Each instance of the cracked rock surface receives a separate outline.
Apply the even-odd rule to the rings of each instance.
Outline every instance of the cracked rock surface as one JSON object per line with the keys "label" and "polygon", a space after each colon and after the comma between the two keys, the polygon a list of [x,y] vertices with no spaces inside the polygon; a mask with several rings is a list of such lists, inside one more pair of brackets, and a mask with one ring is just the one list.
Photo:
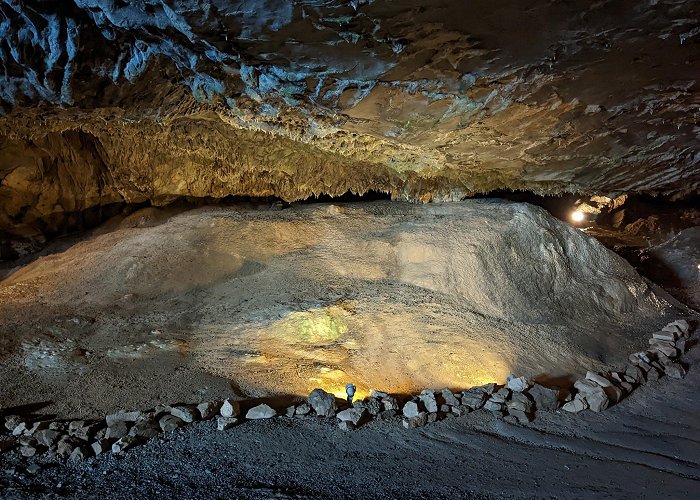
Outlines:
{"label": "cracked rock surface", "polygon": [[529,1],[483,2],[354,1],[306,0],[294,2],[199,0],[120,2],[112,0],[76,0],[65,2],[2,0],[0,4],[0,107],[0,226],[25,232],[65,214],[120,201],[165,203],[179,196],[277,196],[290,201],[322,193],[384,191],[399,199],[444,200],[505,187],[551,193],[636,191],[679,195],[697,190],[699,182],[697,62],[700,30],[695,3],[678,1],[562,2]]}

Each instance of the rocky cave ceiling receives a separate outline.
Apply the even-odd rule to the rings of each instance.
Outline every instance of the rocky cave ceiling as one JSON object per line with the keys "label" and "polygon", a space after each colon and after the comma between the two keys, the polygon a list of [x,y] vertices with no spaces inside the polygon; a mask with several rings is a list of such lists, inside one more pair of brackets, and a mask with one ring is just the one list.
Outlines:
{"label": "rocky cave ceiling", "polygon": [[586,193],[641,192],[681,195],[696,192],[700,183],[699,110],[700,3],[691,1],[513,1],[313,0],[281,1],[159,0],[0,0],[0,109],[0,225],[25,223],[55,214],[120,201],[165,203],[179,196],[274,195],[290,201],[322,193],[384,191],[399,199],[444,200],[496,189],[526,189],[541,193],[581,192]]}

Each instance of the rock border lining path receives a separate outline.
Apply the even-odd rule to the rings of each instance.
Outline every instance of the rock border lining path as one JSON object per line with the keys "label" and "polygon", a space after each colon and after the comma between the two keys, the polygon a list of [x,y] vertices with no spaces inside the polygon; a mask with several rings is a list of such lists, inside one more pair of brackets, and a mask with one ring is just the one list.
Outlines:
{"label": "rock border lining path", "polygon": [[[601,373],[589,371],[569,388],[550,387],[510,374],[504,385],[493,383],[467,389],[457,394],[446,388],[438,390],[427,389],[416,395],[403,397],[373,390],[368,398],[350,404],[321,389],[314,389],[305,402],[287,407],[283,414],[290,418],[311,418],[318,417],[337,418],[340,430],[351,431],[372,419],[391,420],[401,416],[402,425],[409,430],[449,417],[460,417],[482,408],[510,423],[521,424],[532,421],[537,411],[563,411],[577,413],[587,410],[600,412],[626,398],[639,386],[666,376],[679,379],[685,376],[686,368],[678,359],[695,343],[692,337],[696,330],[685,320],[675,320],[650,336],[649,349],[630,354],[628,363],[624,368]],[[224,432],[246,420],[265,419],[281,415],[266,403],[248,409],[244,417],[239,400],[227,400],[193,404],[160,405],[149,411],[122,411],[106,416],[104,420],[32,421],[13,414],[4,416],[4,427],[10,435],[0,436],[0,453],[18,448],[21,455],[28,458],[45,452],[57,460],[64,458],[75,461],[107,452],[119,454],[137,445],[142,444],[164,432],[170,432],[199,420],[216,420],[217,429]]]}

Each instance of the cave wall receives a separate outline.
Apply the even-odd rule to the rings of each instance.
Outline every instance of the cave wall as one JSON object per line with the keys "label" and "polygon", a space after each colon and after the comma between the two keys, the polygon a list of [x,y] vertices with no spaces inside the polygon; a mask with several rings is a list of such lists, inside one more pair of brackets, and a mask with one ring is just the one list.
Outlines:
{"label": "cave wall", "polygon": [[359,0],[247,1],[197,0],[124,2],[117,0],[29,1],[1,0],[0,95],[0,227],[29,225],[68,212],[119,201],[165,203],[179,196],[276,196],[290,201],[324,193],[383,191],[400,200],[449,200],[497,189],[526,189],[540,193],[582,192],[587,193],[638,192],[682,195],[697,192],[700,181],[698,63],[700,26],[697,3],[677,1],[524,1],[484,2]]}

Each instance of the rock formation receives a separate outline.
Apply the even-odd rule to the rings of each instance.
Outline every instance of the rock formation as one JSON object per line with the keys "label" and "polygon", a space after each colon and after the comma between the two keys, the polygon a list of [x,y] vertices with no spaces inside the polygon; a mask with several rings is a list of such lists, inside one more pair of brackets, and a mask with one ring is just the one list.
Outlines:
{"label": "rock formation", "polygon": [[524,1],[484,2],[357,0],[258,1],[188,0],[161,1],[76,0],[65,2],[2,0],[0,6],[1,61],[0,103],[0,227],[40,229],[71,212],[122,201],[163,204],[177,197],[275,196],[291,201],[323,193],[382,191],[402,200],[445,200],[501,188],[549,192],[641,192],[679,194],[698,190],[699,174],[697,67],[700,28],[692,2],[673,1],[567,2]]}

